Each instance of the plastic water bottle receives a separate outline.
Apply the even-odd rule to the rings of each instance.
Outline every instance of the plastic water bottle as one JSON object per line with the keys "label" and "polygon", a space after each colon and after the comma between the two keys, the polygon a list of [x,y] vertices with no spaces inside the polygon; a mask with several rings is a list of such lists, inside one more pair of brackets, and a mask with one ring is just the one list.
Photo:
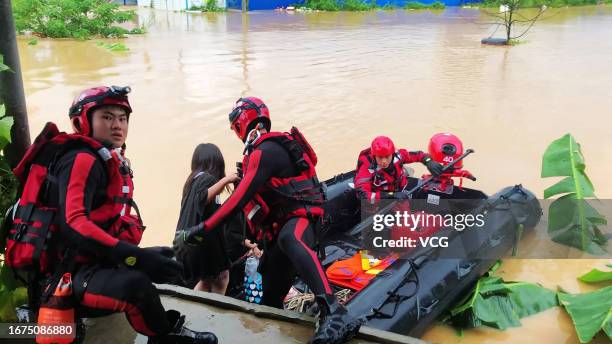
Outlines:
{"label": "plastic water bottle", "polygon": [[262,282],[262,278],[261,274],[257,272],[257,270],[259,263],[259,259],[255,257],[248,257],[245,266],[244,289],[244,300],[248,302],[259,304],[262,302],[263,292]]}

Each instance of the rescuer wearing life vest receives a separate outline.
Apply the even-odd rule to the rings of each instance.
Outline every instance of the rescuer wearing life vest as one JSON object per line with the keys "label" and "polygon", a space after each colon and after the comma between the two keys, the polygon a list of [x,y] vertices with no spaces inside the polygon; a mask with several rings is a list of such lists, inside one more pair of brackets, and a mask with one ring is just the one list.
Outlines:
{"label": "rescuer wearing life vest", "polygon": [[222,222],[240,210],[244,211],[249,226],[260,243],[264,242],[264,252],[259,269],[263,278],[263,304],[283,308],[283,301],[291,286],[297,272],[313,292],[320,311],[316,332],[310,343],[341,343],[351,338],[359,329],[361,321],[350,315],[343,306],[338,303],[315,251],[315,225],[323,213],[324,192],[315,172],[316,155],[299,131],[293,127],[290,133],[270,132],[271,124],[269,110],[261,99],[252,97],[238,99],[229,117],[230,127],[246,145],[243,163],[244,175],[234,192],[215,214],[200,225],[185,230],[181,239],[185,244],[197,244],[208,233],[218,228]]}
{"label": "rescuer wearing life vest", "polygon": [[[172,259],[173,251],[168,247],[138,247],[145,228],[132,197],[133,192],[132,173],[128,160],[124,156],[131,109],[127,96],[130,87],[93,87],[84,91],[74,100],[69,112],[74,134],[60,133],[52,122],[47,124],[15,171],[25,187],[15,214],[16,230],[10,232],[7,247],[7,262],[18,269],[20,262],[28,261],[32,245],[40,254],[36,266],[37,273],[47,276],[39,283],[30,284],[29,288],[40,288],[44,298],[45,290],[53,290],[54,277],[68,272],[72,274],[73,293],[76,301],[75,311],[78,317],[97,317],[119,312],[125,313],[132,327],[138,332],[149,337],[149,343],[217,344],[216,335],[206,332],[196,332],[184,327],[185,317],[175,310],[165,310],[153,282],[164,283],[175,281],[183,270],[181,264]],[[54,221],[47,229],[35,225],[36,219],[52,210]],[[50,242],[36,241],[37,236],[43,229]]]}
{"label": "rescuer wearing life vest", "polygon": [[442,172],[443,165],[431,159],[430,155],[421,151],[413,151],[409,152],[404,149],[400,149],[396,150],[393,141],[389,138],[385,136],[378,136],[371,142],[371,147],[367,148],[360,152],[358,159],[356,173],[354,180],[354,184],[358,195],[361,199],[367,200],[370,204],[374,204],[382,198],[388,198],[401,199],[409,197],[404,193],[400,192],[406,185],[407,181],[407,177],[402,165],[415,162],[421,162],[426,166],[432,175],[437,176]]}

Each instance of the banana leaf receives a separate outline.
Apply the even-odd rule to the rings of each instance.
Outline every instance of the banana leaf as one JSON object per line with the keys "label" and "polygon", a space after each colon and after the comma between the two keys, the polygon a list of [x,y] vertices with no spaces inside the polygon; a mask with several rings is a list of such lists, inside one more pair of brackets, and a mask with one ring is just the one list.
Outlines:
{"label": "banana leaf", "polygon": [[607,219],[590,205],[586,198],[595,198],[593,185],[585,172],[585,162],[580,146],[570,134],[566,134],[561,138],[551,143],[543,155],[541,177],[551,177],[562,176],[566,177],[557,183],[544,190],[544,197],[549,198],[556,195],[563,195],[550,204],[548,218],[548,232],[553,241],[580,249],[587,252],[597,255],[605,254],[608,239],[599,227],[607,225]]}
{"label": "banana leaf", "polygon": [[3,117],[5,113],[5,109],[4,105],[0,105],[0,151],[9,143],[10,143],[11,139],[10,131],[13,124],[13,118],[9,116]]}
{"label": "banana leaf", "polygon": [[0,72],[9,71],[11,71],[10,67],[6,66],[3,62],[3,57],[4,56],[0,55]]}
{"label": "banana leaf", "polygon": [[494,276],[485,276],[480,279],[473,291],[455,307],[451,309],[450,314],[445,321],[455,327],[464,328],[471,328],[481,326],[486,326],[504,330],[509,327],[521,327],[520,319],[530,315],[535,314],[557,305],[556,293],[537,284],[522,282],[504,282],[502,278]]}
{"label": "banana leaf", "polygon": [[577,278],[581,281],[588,283],[611,282],[612,282],[612,271],[602,271],[598,269],[592,269],[592,270],[585,274]]}
{"label": "banana leaf", "polygon": [[571,318],[581,343],[586,343],[592,340],[598,332],[603,331],[612,341],[612,285],[592,292],[580,294],[574,294],[558,293],[559,304],[563,306]]}

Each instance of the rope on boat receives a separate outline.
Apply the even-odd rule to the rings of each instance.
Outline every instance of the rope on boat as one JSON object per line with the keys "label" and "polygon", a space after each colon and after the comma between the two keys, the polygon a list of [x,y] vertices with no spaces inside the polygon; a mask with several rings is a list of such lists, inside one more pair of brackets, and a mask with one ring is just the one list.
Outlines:
{"label": "rope on boat", "polygon": [[[299,312],[304,313],[309,306],[313,304],[315,299],[314,294],[309,292],[305,293],[297,292],[295,295],[285,300],[284,307],[286,310],[290,310]],[[350,289],[343,289],[335,293],[335,295],[338,300],[340,304],[343,304],[348,301],[348,300],[353,293]]]}

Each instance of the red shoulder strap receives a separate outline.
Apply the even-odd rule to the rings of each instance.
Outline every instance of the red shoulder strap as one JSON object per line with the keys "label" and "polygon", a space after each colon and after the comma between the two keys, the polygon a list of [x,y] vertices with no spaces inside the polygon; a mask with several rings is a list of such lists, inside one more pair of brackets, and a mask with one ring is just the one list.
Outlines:
{"label": "red shoulder strap", "polygon": [[[42,154],[54,155],[62,147],[71,142],[78,142],[93,149],[98,152],[104,147],[101,143],[90,137],[76,134],[68,134],[64,132],[60,132],[56,125],[52,122],[48,122],[29,148],[17,166],[13,170],[14,174],[23,186],[26,181],[32,165],[36,160],[43,164],[51,162],[52,156],[47,157],[43,156],[42,163],[39,159]],[[45,150],[50,145],[55,145],[58,149]]]}
{"label": "red shoulder strap", "polygon": [[292,127],[290,133],[290,134],[300,145],[304,151],[308,156],[313,164],[314,165],[316,166],[318,161],[317,155],[301,132],[300,132],[298,128],[294,127]]}
{"label": "red shoulder strap", "polygon": [[48,121],[40,134],[36,138],[31,146],[29,147],[24,156],[19,163],[12,171],[22,185],[25,183],[31,164],[43,148],[55,137],[62,134],[54,123]]}

